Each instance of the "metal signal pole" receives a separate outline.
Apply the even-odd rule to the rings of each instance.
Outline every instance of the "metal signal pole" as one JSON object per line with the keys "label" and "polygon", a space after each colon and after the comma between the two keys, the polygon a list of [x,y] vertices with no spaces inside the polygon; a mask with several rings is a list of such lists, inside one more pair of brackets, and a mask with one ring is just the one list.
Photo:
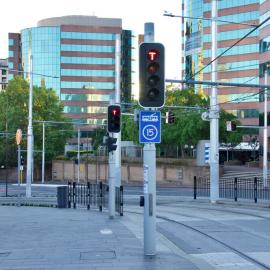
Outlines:
{"label": "metal signal pole", "polygon": [[[267,124],[268,118],[267,120],[268,113],[267,109],[268,95],[268,91],[265,87],[264,92],[264,122],[263,141],[263,186],[266,187],[267,187],[268,183],[267,181],[268,171],[268,165],[267,167],[268,159],[267,155],[268,151],[268,122]],[[267,66],[264,75],[265,81],[265,85],[267,85]]]}
{"label": "metal signal pole", "polygon": [[[120,82],[121,70],[120,66],[121,54],[121,43],[120,34],[116,34],[116,40],[115,47],[116,45],[115,52],[115,99],[114,101],[116,105],[120,105],[121,102],[120,97]],[[120,128],[120,132],[114,134],[114,138],[118,139],[117,140],[117,148],[114,152],[115,164],[115,185],[116,187],[120,187],[121,183],[121,130]]]}
{"label": "metal signal pole", "polygon": [[[145,143],[143,148],[144,162],[144,254],[148,256],[152,256],[156,254],[156,148],[154,143]],[[144,42],[154,42],[154,23],[145,23],[144,34]]]}
{"label": "metal signal pole", "polygon": [[[212,203],[216,203],[219,198],[219,107],[217,103],[217,86],[212,86],[210,104],[210,110],[209,114],[210,122],[210,199]],[[211,25],[212,47],[212,51],[211,60],[215,59],[217,55],[217,20],[216,22],[217,14],[217,0],[212,0],[212,21]],[[212,82],[217,82],[217,61],[213,61],[211,65],[212,70],[211,77]]]}

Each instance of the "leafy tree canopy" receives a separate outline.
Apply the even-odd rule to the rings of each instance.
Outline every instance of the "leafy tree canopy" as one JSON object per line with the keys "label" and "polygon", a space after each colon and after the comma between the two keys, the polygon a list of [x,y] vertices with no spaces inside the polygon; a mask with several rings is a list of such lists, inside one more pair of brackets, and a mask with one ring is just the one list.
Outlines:
{"label": "leafy tree canopy", "polygon": [[[0,156],[1,163],[5,161],[5,152],[8,151],[9,161],[13,163],[16,159],[16,149],[15,136],[16,130],[20,128],[23,132],[22,149],[26,149],[27,142],[28,110],[29,88],[29,82],[18,76],[10,81],[6,90],[0,93],[0,131],[4,132],[8,131],[9,135],[6,142],[6,138],[1,137]],[[33,123],[34,145],[34,151],[42,151],[42,124],[34,121],[34,120],[45,121],[49,121],[47,120],[66,122],[71,121],[63,115],[63,104],[60,102],[58,97],[52,89],[46,89],[44,84],[40,87],[33,87]],[[57,155],[62,154],[64,150],[64,146],[67,138],[71,137],[72,133],[72,125],[68,123],[64,124],[58,125],[50,125],[46,124],[45,132],[46,160],[51,160]],[[41,153],[35,152],[34,154],[36,162],[41,158]],[[9,146],[5,146],[7,142]]]}
{"label": "leafy tree canopy", "polygon": [[[209,98],[202,95],[194,93],[193,89],[176,89],[174,90],[170,90],[166,92],[166,106],[172,106],[171,109],[175,115],[175,120],[174,124],[165,124],[165,121],[162,121],[162,143],[158,146],[169,146],[173,147],[177,146],[182,148],[186,145],[191,145],[196,146],[199,140],[210,138],[210,122],[201,120],[201,114],[209,109]],[[226,132],[226,121],[235,120],[238,126],[240,121],[236,121],[236,116],[221,110],[220,114],[219,129],[219,141],[226,143],[237,143],[241,141],[242,137],[242,132],[238,130],[235,132]],[[128,116],[124,116],[122,123],[122,140],[131,140],[138,143],[138,128],[134,122],[133,117]],[[165,112],[170,110],[166,107],[161,110],[163,116],[165,116]],[[173,106],[182,106],[182,108],[173,108]],[[138,108],[137,103],[133,108]]]}

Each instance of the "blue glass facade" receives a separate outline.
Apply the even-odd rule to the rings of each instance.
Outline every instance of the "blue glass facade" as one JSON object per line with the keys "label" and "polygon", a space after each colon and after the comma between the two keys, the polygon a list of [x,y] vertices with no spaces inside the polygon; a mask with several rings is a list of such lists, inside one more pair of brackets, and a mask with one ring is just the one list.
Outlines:
{"label": "blue glass facade", "polygon": [[[268,50],[268,40],[266,39],[259,44],[258,40],[259,30],[255,30],[249,37],[249,41],[244,44],[238,45],[229,50],[218,61],[217,70],[218,68],[218,80],[221,81],[235,83],[243,83],[247,82],[255,84],[259,82],[259,57],[258,55],[260,50]],[[192,78],[196,80],[210,80],[211,76],[211,64],[203,69],[211,60],[211,20],[186,19],[185,28],[186,41],[185,44],[185,67],[184,78]],[[258,24],[260,16],[259,13],[259,0],[221,0],[217,1],[218,9],[218,20],[230,21],[233,22]],[[250,110],[254,110],[258,112],[256,103],[260,100],[258,95],[250,96],[250,90],[245,90],[234,87],[227,87],[222,89],[222,93],[219,94],[218,98],[220,103],[229,102],[233,108],[236,99],[238,99],[238,109],[231,109],[230,111],[243,120],[248,114],[242,112],[244,109],[239,108],[239,101],[244,104],[250,101]],[[240,39],[254,28],[251,26],[222,22],[218,22],[218,31],[217,36],[218,46],[217,55],[219,55],[231,46],[235,41]],[[211,17],[211,1],[207,3],[203,0],[185,0],[185,15],[192,17]],[[196,92],[201,92],[202,86],[198,85],[194,87]],[[253,117],[258,119],[258,113],[252,113]],[[202,69],[204,70],[198,74],[196,73]],[[246,109],[246,105],[243,105]]]}
{"label": "blue glass facade", "polygon": [[[24,71],[29,71],[30,55],[34,56],[33,57],[33,73],[35,74],[33,77],[33,84],[41,87],[41,82],[44,81],[47,88],[52,88],[60,97],[60,83],[61,79],[60,58],[60,27],[38,27],[36,28],[31,28],[23,30],[21,35],[22,43],[22,63]],[[25,76],[29,76],[26,73]]]}

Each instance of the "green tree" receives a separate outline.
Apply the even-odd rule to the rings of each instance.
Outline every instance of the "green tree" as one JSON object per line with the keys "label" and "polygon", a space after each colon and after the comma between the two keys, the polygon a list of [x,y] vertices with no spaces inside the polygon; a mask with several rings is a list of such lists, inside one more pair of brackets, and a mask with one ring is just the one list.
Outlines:
{"label": "green tree", "polygon": [[[184,150],[185,145],[193,146],[195,147],[199,140],[210,138],[210,125],[209,121],[202,121],[201,116],[202,112],[207,111],[209,107],[209,98],[202,95],[194,93],[193,89],[175,89],[166,92],[166,106],[181,106],[184,108],[174,108],[172,109],[175,115],[175,120],[174,124],[166,124],[163,120],[162,129],[162,141],[160,145],[156,145],[162,149],[177,148]],[[231,143],[237,143],[241,141],[242,137],[242,132],[238,130],[235,132],[226,132],[226,121],[236,120],[235,116],[226,112],[222,109],[220,113],[219,129],[220,135],[219,133],[220,142]],[[122,140],[131,140],[138,143],[138,126],[134,123],[133,116],[122,116]],[[165,107],[161,110],[163,117],[168,109],[168,108]],[[138,104],[136,104],[133,109],[138,108]]]}
{"label": "green tree", "polygon": [[97,128],[97,129],[91,132],[92,139],[92,143],[94,150],[97,150],[99,146],[103,144],[103,138],[107,133],[107,129],[105,128]]}
{"label": "green tree", "polygon": [[[17,129],[20,128],[24,134],[22,142],[22,149],[26,149],[27,139],[26,135],[28,123],[28,109],[29,87],[28,83],[22,78],[18,76],[9,82],[7,89],[0,93],[0,131],[2,132],[7,130],[9,134],[7,141],[8,145],[7,147],[5,139],[1,138],[0,157],[0,161],[3,163],[5,159],[5,152],[8,151],[9,157],[9,164],[16,165],[16,153],[15,134]],[[66,122],[70,121],[63,114],[63,105],[59,100],[57,96],[53,90],[42,87],[33,87],[33,120],[48,121],[48,120]],[[46,125],[46,160],[50,161],[56,156],[63,153],[65,143],[67,138],[71,137],[72,131],[72,125],[68,123],[60,125]],[[34,150],[40,151],[42,148],[42,124],[40,123],[33,122],[34,146]],[[41,153],[34,152],[35,161],[41,160]],[[60,130],[69,130],[62,132]]]}
{"label": "green tree", "polygon": [[[175,117],[175,122],[172,126],[168,124],[163,126],[163,131],[162,135],[163,137],[161,146],[177,146],[183,149],[185,145],[191,145],[195,146],[199,140],[206,139],[210,139],[210,122],[201,120],[201,115],[203,111],[207,111],[209,107],[209,98],[203,96],[199,94],[195,94],[192,89],[178,90],[174,91],[167,91],[166,96],[166,105],[171,106],[190,106],[190,108],[182,109],[174,109]],[[235,116],[223,110],[220,111],[219,132],[219,141],[226,143],[239,143],[241,140],[243,135],[241,130],[237,130],[236,132],[226,132],[226,121],[235,121],[239,125],[239,121],[237,121]],[[163,109],[163,111],[167,111],[167,109]]]}

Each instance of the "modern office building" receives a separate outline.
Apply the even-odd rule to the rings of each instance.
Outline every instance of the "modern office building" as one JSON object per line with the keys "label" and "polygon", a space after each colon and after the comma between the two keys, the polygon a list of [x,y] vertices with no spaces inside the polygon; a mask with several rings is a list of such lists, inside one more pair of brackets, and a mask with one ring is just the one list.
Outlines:
{"label": "modern office building", "polygon": [[0,92],[5,89],[6,89],[6,88],[8,81],[8,60],[6,59],[0,59]]}
{"label": "modern office building", "polygon": [[[222,22],[218,22],[217,31],[217,55],[223,52],[250,31],[254,29],[254,25],[259,24],[260,14],[260,0],[221,0],[216,2],[218,3],[218,20],[229,21],[231,23]],[[218,81],[237,83],[246,83],[259,84],[259,30],[256,30],[217,60],[217,67],[218,71],[217,76]],[[211,65],[206,67],[211,60],[211,21],[198,19],[185,19],[185,42],[183,47],[184,55],[184,63],[183,78],[191,78],[197,80],[211,80]],[[259,125],[259,100],[258,89],[245,87],[218,87],[218,101],[224,109],[237,116],[243,125]],[[211,0],[184,0],[184,8],[185,16],[211,18]],[[194,87],[197,92],[203,92],[209,96],[211,90],[205,86],[198,85]]]}
{"label": "modern office building", "polygon": [[[122,101],[130,102],[131,96],[131,62],[132,38],[131,31],[122,30],[122,19],[100,18],[93,16],[66,16],[62,17],[50,18],[39,21],[36,27],[28,28],[21,31],[21,56],[22,69],[29,72],[30,64],[30,56],[33,56],[33,84],[39,86],[44,82],[46,87],[54,89],[64,104],[64,111],[68,117],[79,123],[85,123],[90,125],[81,129],[86,130],[96,128],[99,124],[103,124],[107,117],[106,113],[110,98],[115,92],[115,47],[116,35],[119,34],[121,39],[121,95]],[[17,43],[17,37],[10,33],[9,38],[10,45],[9,50],[13,50],[12,44]],[[17,69],[16,62],[17,58],[9,57],[9,66]]]}

